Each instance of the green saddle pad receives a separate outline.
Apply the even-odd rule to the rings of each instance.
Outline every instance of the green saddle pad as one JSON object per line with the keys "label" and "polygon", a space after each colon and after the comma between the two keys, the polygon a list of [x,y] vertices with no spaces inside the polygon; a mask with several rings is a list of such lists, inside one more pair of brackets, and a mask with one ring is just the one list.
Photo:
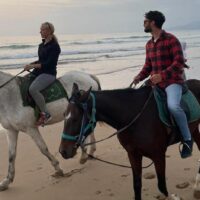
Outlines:
{"label": "green saddle pad", "polygon": [[[187,117],[188,123],[190,123],[198,120],[199,118],[200,120],[200,106],[196,98],[190,90],[187,90],[182,96],[181,102],[181,106],[185,112]],[[171,119],[171,115],[169,113],[167,106],[166,100],[166,96],[164,92],[158,88],[154,89],[153,88],[154,96],[156,101],[160,119],[166,125],[170,127],[175,125]]]}
{"label": "green saddle pad", "polygon": [[[56,81],[48,87],[42,91],[41,91],[45,99],[46,104],[47,103],[55,101],[62,98],[68,98],[67,94],[64,88],[58,79],[56,79]],[[36,106],[33,100],[29,94],[29,92],[28,92],[30,84],[33,82],[34,78],[35,77],[28,76],[30,77],[17,77],[23,102],[23,105],[26,106],[30,106],[34,108],[36,108]]]}

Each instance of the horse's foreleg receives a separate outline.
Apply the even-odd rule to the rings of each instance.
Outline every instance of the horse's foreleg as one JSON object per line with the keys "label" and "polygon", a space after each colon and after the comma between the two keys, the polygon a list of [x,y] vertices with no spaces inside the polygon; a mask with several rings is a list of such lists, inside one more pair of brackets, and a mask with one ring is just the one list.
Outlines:
{"label": "horse's foreleg", "polygon": [[158,182],[158,187],[161,193],[162,193],[167,197],[168,197],[168,193],[166,185],[165,169],[166,165],[165,155],[163,152],[163,154],[155,158],[152,158],[153,162],[154,162],[157,176]]}
{"label": "horse's foreleg", "polygon": [[[89,154],[93,156],[95,151],[96,151],[96,144],[93,142],[97,141],[96,140],[94,136],[94,133],[92,133],[85,141],[86,145],[88,142],[93,143],[95,144],[91,144],[90,147],[90,149]],[[84,164],[88,159],[87,148],[83,148],[85,149],[82,149],[80,161],[79,160],[80,164]]]}
{"label": "horse's foreleg", "polygon": [[45,142],[44,141],[38,129],[34,128],[36,129],[29,129],[27,133],[31,136],[34,141],[42,153],[43,154],[49,159],[52,165],[55,169],[56,170],[56,174],[62,176],[63,174],[63,172],[59,165],[59,163],[57,159],[51,154],[50,153]]}
{"label": "horse's foreleg", "polygon": [[8,189],[9,184],[12,182],[13,182],[15,174],[15,165],[16,151],[18,135],[18,131],[12,130],[8,130],[7,134],[7,138],[9,150],[9,159],[8,174],[6,178],[1,182],[0,183],[0,191],[2,191]]}
{"label": "horse's foreleg", "polygon": [[96,151],[96,143],[95,145],[96,140],[94,135],[94,131],[91,135],[90,140],[91,143],[94,143],[92,144],[91,145],[89,154],[93,156],[95,151]]}
{"label": "horse's foreleg", "polygon": [[[80,161],[79,159],[80,164],[83,164],[87,162],[88,157],[87,153],[87,149],[88,148],[85,147],[81,148],[81,154]],[[86,141],[87,141],[87,140],[86,139]]]}
{"label": "horse's foreleg", "polygon": [[128,152],[128,155],[130,163],[132,168],[133,176],[133,180],[134,186],[133,184],[135,195],[135,200],[141,200],[141,196],[142,180],[141,176],[142,174],[142,155],[141,155],[136,152]]}

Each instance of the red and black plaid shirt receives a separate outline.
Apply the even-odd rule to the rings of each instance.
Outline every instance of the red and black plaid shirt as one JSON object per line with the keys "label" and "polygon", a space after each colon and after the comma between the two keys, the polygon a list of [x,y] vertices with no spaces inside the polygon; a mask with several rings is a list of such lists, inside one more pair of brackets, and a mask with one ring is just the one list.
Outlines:
{"label": "red and black plaid shirt", "polygon": [[157,74],[161,74],[162,78],[162,82],[158,84],[161,88],[164,88],[171,84],[176,83],[183,83],[184,81],[182,75],[183,74],[184,60],[183,54],[180,42],[179,41],[175,36],[171,34],[166,32],[163,30],[159,38],[155,43],[153,38],[148,41],[146,45],[146,58],[145,63],[142,70],[141,70],[139,74],[140,78],[141,81],[150,75]]}

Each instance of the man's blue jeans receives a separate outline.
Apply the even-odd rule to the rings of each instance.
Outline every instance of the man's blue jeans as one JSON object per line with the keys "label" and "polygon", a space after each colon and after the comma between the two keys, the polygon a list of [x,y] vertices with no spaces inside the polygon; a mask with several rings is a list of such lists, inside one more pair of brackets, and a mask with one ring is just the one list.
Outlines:
{"label": "man's blue jeans", "polygon": [[180,103],[182,95],[182,86],[178,84],[172,84],[165,88],[167,99],[168,108],[170,112],[173,116],[179,128],[182,135],[184,141],[191,140],[191,136],[187,121],[186,115],[182,108],[181,109]]}

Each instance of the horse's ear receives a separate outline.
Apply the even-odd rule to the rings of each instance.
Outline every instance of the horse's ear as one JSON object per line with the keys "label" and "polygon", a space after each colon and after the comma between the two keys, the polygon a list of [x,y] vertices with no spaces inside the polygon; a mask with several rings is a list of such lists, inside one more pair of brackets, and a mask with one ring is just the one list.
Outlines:
{"label": "horse's ear", "polygon": [[84,102],[88,100],[92,87],[90,87],[89,90],[85,91],[81,96],[81,102]]}
{"label": "horse's ear", "polygon": [[78,90],[79,92],[79,88],[77,83],[73,83],[72,93],[77,93]]}

